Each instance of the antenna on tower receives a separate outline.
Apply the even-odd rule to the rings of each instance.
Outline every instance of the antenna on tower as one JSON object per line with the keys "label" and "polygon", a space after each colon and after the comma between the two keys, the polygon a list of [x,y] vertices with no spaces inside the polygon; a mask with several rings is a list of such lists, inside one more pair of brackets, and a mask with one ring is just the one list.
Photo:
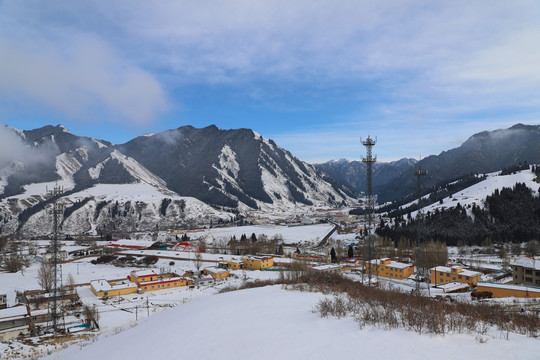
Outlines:
{"label": "antenna on tower", "polygon": [[418,203],[417,205],[418,209],[417,216],[416,239],[416,255],[415,259],[416,265],[416,294],[420,296],[420,275],[419,271],[420,257],[420,244],[421,230],[420,228],[423,224],[423,214],[421,204],[421,188],[422,190],[421,181],[421,177],[427,175],[427,170],[423,170],[419,164],[419,168],[413,173],[417,178],[417,189]]}
{"label": "antenna on tower", "polygon": [[[367,199],[365,209],[366,209],[367,225],[368,223],[366,236],[368,251],[368,262],[369,266],[368,277],[368,284],[371,285],[371,280],[373,252],[373,242],[372,229],[374,206],[374,201],[372,185],[372,165],[378,160],[372,156],[372,149],[375,145],[377,141],[377,138],[373,139],[368,135],[367,139],[363,140],[360,138],[362,145],[366,147],[366,157],[362,157],[362,161],[366,164],[367,169],[366,173],[367,179]],[[377,271],[376,273],[378,277],[378,264],[376,264]],[[366,268],[365,261],[364,261],[364,272]]]}
{"label": "antenna on tower", "polygon": [[57,183],[55,186],[48,194],[52,199],[52,207],[51,212],[53,216],[53,229],[52,252],[51,262],[52,278],[52,295],[49,299],[49,312],[51,316],[53,331],[53,335],[56,336],[58,329],[58,322],[60,315],[58,309],[58,298],[59,294],[62,289],[62,267],[58,263],[59,256],[58,233],[59,223],[58,218],[63,214],[64,206],[58,203],[58,199],[64,191]]}

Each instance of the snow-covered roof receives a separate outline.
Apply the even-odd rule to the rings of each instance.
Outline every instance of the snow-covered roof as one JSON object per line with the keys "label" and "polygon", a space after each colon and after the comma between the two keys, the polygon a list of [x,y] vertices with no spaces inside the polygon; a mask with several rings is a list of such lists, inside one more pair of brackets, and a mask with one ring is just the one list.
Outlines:
{"label": "snow-covered roof", "polygon": [[[459,272],[454,272],[454,274],[462,275],[471,277],[475,276],[479,276],[483,274],[482,273],[465,269],[463,269]],[[429,269],[435,271],[448,273],[452,273],[452,268],[458,269],[462,267],[457,266],[451,267],[453,268],[442,266],[438,266],[434,268]]]}
{"label": "snow-covered roof", "polygon": [[17,306],[13,307],[0,310],[0,319],[4,319],[14,317],[22,316],[27,314],[27,311],[26,306]]}
{"label": "snow-covered roof", "polygon": [[247,256],[243,259],[254,260],[262,261],[267,260],[273,258],[272,256]]}
{"label": "snow-covered roof", "polygon": [[152,270],[137,270],[139,271],[134,270],[130,273],[134,276],[137,277],[156,276],[158,275]]}
{"label": "snow-covered roof", "polygon": [[313,266],[312,269],[320,271],[331,270],[337,270],[341,268],[341,266],[339,265],[329,264],[325,264],[327,265],[323,265]]}
{"label": "snow-covered roof", "polygon": [[540,260],[536,260],[530,257],[526,256],[522,256],[513,263],[510,265],[514,266],[518,266],[526,268],[528,268],[536,270],[540,270]]}
{"label": "snow-covered roof", "polygon": [[498,288],[503,289],[514,290],[527,291],[531,292],[540,293],[540,288],[520,285],[504,284],[496,283],[478,282],[476,287],[480,286]]}
{"label": "snow-covered roof", "polygon": [[387,264],[382,263],[386,260],[388,260],[388,258],[383,258],[385,259],[375,259],[370,261],[369,263],[384,266],[396,268],[405,269],[403,268],[413,267],[414,265],[399,262],[395,261],[391,261],[389,262],[391,263]]}
{"label": "snow-covered roof", "polygon": [[228,270],[220,268],[214,267],[208,267],[203,270],[205,270],[214,273],[224,273],[228,272]]}
{"label": "snow-covered roof", "polygon": [[115,282],[110,282],[104,279],[100,279],[98,280],[94,280],[90,282],[91,286],[98,292],[103,291],[107,291],[132,288],[137,288],[137,284],[134,283],[126,280],[127,281]]}
{"label": "snow-covered roof", "polygon": [[469,287],[469,285],[465,283],[457,282],[451,282],[449,283],[437,286],[440,288],[445,292],[455,291],[457,290],[464,289],[468,289]]}

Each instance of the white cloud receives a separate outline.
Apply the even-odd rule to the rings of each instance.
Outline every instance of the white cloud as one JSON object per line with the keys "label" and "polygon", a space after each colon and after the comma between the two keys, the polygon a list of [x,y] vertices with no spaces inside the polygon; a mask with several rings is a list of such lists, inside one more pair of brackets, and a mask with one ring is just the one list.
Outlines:
{"label": "white cloud", "polygon": [[3,64],[0,68],[0,93],[4,99],[21,99],[30,100],[71,118],[98,121],[128,122],[142,125],[152,121],[167,108],[167,101],[165,92],[155,77],[146,71],[125,61],[100,38],[89,34],[77,33],[67,35],[59,34],[46,38],[35,32],[29,31],[10,37],[0,33],[0,49]]}

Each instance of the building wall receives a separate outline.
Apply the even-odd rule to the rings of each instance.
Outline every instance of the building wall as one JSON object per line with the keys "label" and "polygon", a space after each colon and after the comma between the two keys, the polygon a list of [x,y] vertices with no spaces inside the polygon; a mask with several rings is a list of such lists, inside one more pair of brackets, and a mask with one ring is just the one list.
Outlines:
{"label": "building wall", "polygon": [[134,282],[135,283],[140,283],[144,282],[157,281],[157,275],[139,276],[135,276],[134,274],[130,274],[130,281]]}
{"label": "building wall", "polygon": [[91,289],[94,294],[99,297],[108,297],[125,295],[135,293],[137,292],[137,287],[123,288],[117,289],[113,289],[106,291],[98,291],[91,286]]}
{"label": "building wall", "polygon": [[143,283],[139,284],[142,291],[147,292],[147,291],[151,291],[167,289],[178,287],[185,286],[192,284],[193,282],[192,280],[185,278],[181,278],[183,279],[179,279],[170,281],[164,281],[147,283],[147,284]]}
{"label": "building wall", "polygon": [[454,272],[436,271],[433,269],[431,269],[430,272],[431,283],[436,284],[445,284],[451,282],[459,282],[468,284],[470,288],[476,286],[477,282],[481,281],[481,275],[472,276],[468,276],[461,274],[458,272]]}
{"label": "building wall", "polygon": [[238,270],[243,268],[243,263],[237,262],[227,262],[227,265],[228,269],[234,270]]}
{"label": "building wall", "polygon": [[512,265],[513,279],[513,284],[520,284],[534,286],[540,286],[540,270],[536,270],[531,268],[527,268],[520,266]]}
{"label": "building wall", "polygon": [[397,267],[391,266],[391,261],[386,261],[381,264],[366,263],[366,272],[369,274],[385,277],[399,279],[404,279],[414,274],[414,266],[410,266],[402,268],[403,267]]}
{"label": "building wall", "polygon": [[261,259],[245,258],[241,259],[244,261],[244,268],[252,270],[258,270],[267,268],[272,267],[274,263],[274,259],[272,257],[268,257],[268,258]]}
{"label": "building wall", "polygon": [[487,285],[478,285],[477,290],[478,292],[483,291],[487,291],[492,292],[494,298],[511,297],[537,298],[540,298],[540,292],[512,289],[507,289],[498,287],[494,287]]}
{"label": "building wall", "polygon": [[210,275],[216,280],[228,277],[231,274],[227,271],[219,272],[215,272],[210,269],[204,269],[203,272],[206,275]]}

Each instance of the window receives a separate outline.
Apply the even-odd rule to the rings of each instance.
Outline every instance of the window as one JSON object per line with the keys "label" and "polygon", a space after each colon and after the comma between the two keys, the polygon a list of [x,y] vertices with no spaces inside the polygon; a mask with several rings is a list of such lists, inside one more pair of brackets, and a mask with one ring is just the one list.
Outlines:
{"label": "window", "polygon": [[458,278],[461,279],[462,279],[462,275],[459,275]]}
{"label": "window", "polygon": [[444,276],[444,273],[442,272],[441,271],[440,276]]}

